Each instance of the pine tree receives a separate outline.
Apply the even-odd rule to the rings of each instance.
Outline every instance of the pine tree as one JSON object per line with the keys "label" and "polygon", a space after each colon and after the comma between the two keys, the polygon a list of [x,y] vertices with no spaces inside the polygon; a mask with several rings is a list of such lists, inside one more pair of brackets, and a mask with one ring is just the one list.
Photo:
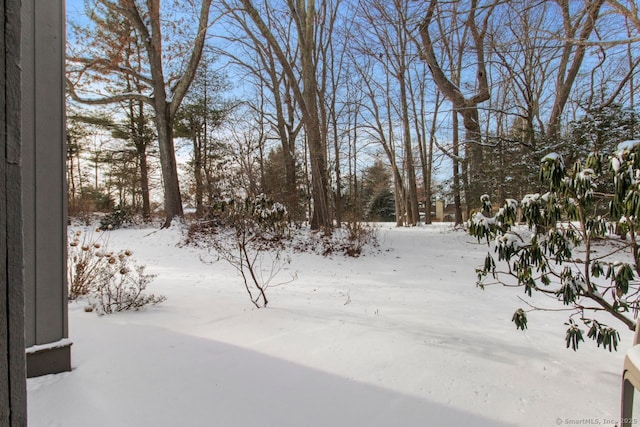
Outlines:
{"label": "pine tree", "polygon": [[365,209],[359,210],[366,212],[366,219],[377,221],[395,221],[395,201],[394,196],[390,188],[391,184],[392,174],[388,167],[380,160],[376,158],[375,163],[363,171],[362,198],[361,202]]}

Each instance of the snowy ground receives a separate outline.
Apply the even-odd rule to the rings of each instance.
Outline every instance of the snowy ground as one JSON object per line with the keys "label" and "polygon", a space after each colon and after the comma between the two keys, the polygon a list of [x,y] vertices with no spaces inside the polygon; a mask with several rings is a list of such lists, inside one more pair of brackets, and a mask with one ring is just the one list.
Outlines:
{"label": "snowy ground", "polygon": [[452,231],[445,225],[412,228],[380,227],[380,251],[358,258],[295,253],[288,272],[297,272],[298,280],[268,290],[269,308],[257,310],[251,304],[234,270],[224,262],[205,263],[215,258],[204,250],[178,244],[184,239],[180,228],[119,230],[111,232],[110,249],[132,249],[137,260],[158,276],[149,291],[166,295],[168,301],[143,311],[103,316],[84,312],[81,304],[71,304],[69,315],[73,372],[28,380],[29,426],[504,426],[611,425],[619,415],[620,379],[624,354],[633,336],[620,325],[622,340],[618,353],[609,353],[586,341],[577,353],[564,348],[565,313],[529,313],[529,330],[517,332],[510,320],[514,310],[522,305],[519,291],[502,288],[476,289],[474,268],[482,262],[487,249],[464,233]]}

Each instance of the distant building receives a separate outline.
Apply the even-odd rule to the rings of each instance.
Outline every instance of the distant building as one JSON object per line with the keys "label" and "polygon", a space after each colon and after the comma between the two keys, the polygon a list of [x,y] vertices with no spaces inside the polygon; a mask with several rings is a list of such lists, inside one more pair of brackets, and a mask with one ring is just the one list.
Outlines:
{"label": "distant building", "polygon": [[[450,203],[451,204],[445,204],[444,200],[439,200],[430,206],[431,216],[432,222],[455,222],[455,205]],[[419,202],[420,218],[421,221],[424,221],[425,217],[425,205],[424,200]],[[465,204],[461,206],[462,209],[463,221],[467,221],[467,208]]]}

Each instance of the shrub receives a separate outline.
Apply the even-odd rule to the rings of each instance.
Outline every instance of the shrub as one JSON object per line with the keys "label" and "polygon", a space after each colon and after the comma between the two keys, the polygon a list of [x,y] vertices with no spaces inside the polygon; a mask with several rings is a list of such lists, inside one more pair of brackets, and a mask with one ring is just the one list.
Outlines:
{"label": "shrub", "polygon": [[334,251],[337,251],[351,257],[358,257],[362,254],[365,247],[368,246],[378,247],[377,230],[373,225],[357,221],[345,223],[344,230],[347,233],[340,233],[338,229],[334,234],[330,245],[325,248],[326,255]]}
{"label": "shrub", "polygon": [[125,206],[118,205],[112,212],[105,215],[100,221],[100,229],[103,230],[117,229],[134,222],[134,217],[133,213],[129,207]]}
{"label": "shrub", "polygon": [[389,189],[385,188],[376,195],[372,200],[369,207],[367,216],[371,221],[392,222],[396,220],[395,201],[393,193]]}
{"label": "shrub", "polygon": [[[492,217],[489,196],[482,196],[483,212],[475,213],[469,223],[469,232],[480,240],[485,239],[497,255],[497,262],[489,252],[482,267],[477,269],[479,286],[483,287],[494,284],[521,287],[528,297],[534,292],[548,295],[571,313],[565,324],[568,328],[565,336],[566,346],[576,350],[585,335],[580,323],[588,329],[587,336],[608,351],[617,349],[619,334],[616,329],[591,316],[595,313],[605,312],[633,331],[640,306],[640,254],[637,236],[640,225],[640,141],[629,141],[620,144],[609,162],[613,178],[613,194],[606,194],[596,191],[596,182],[603,174],[604,158],[593,153],[583,162],[577,161],[568,172],[565,168],[562,157],[554,154],[546,156],[541,162],[540,180],[549,189],[545,194],[527,194],[521,202],[510,200]],[[527,311],[548,309],[528,303],[528,310],[518,308],[512,319],[518,329],[527,328]],[[603,199],[609,201],[609,213],[600,214],[596,207]],[[515,225],[519,208],[527,227],[519,228]]]}
{"label": "shrub", "polygon": [[99,314],[105,314],[132,309],[137,310],[148,304],[156,304],[164,301],[167,297],[145,294],[146,286],[156,277],[144,273],[144,266],[139,265],[131,258],[132,252],[128,250],[123,250],[116,253],[108,249],[108,235],[97,229],[94,233],[83,233],[79,231],[74,232],[69,240],[68,261],[68,275],[69,299],[74,300],[84,298],[88,301],[89,305],[88,311],[95,311]]}
{"label": "shrub", "polygon": [[147,286],[156,276],[143,273],[145,268],[130,261],[125,251],[118,254],[118,261],[108,267],[105,276],[98,282],[93,291],[89,293],[88,299],[92,308],[96,310],[98,314],[106,314],[133,309],[138,310],[147,304],[157,304],[166,300],[165,296],[145,293]]}
{"label": "shrub", "polygon": [[287,257],[283,256],[284,240],[290,236],[289,229],[288,213],[285,207],[279,203],[274,202],[264,195],[253,198],[220,200],[216,205],[214,211],[223,225],[223,231],[217,235],[212,244],[221,257],[231,264],[242,277],[244,286],[252,302],[257,308],[266,307],[268,303],[266,290],[280,272],[291,260]]}
{"label": "shrub", "polygon": [[379,246],[378,239],[378,229],[374,226],[368,223],[357,221],[348,221],[340,228],[334,229],[330,234],[322,232],[314,232],[309,236],[295,242],[294,249],[301,252],[315,252],[327,256],[335,254],[339,254],[351,257],[360,257],[368,246],[375,248]]}
{"label": "shrub", "polygon": [[114,203],[110,196],[103,189],[90,187],[83,188],[80,194],[68,194],[68,211],[69,217],[80,221],[88,226],[96,219],[96,213],[103,212],[107,212],[111,210]]}

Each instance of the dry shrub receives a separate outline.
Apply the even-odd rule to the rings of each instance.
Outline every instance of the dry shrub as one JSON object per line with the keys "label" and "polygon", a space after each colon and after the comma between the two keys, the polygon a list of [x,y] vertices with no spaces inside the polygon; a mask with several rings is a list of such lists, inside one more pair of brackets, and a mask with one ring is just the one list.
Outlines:
{"label": "dry shrub", "polygon": [[137,310],[148,304],[157,304],[167,300],[164,295],[145,294],[146,287],[156,276],[144,273],[144,266],[136,263],[131,257],[132,253],[129,249],[116,252],[108,249],[108,234],[97,229],[93,232],[87,233],[78,230],[72,233],[69,240],[68,261],[68,276],[69,296],[70,300],[86,299],[90,305],[88,311],[95,311],[99,314],[105,314],[132,309]]}

